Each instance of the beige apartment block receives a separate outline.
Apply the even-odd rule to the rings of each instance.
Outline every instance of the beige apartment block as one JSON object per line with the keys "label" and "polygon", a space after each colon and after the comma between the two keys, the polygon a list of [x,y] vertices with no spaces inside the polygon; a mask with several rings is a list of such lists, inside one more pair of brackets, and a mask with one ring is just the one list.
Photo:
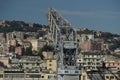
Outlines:
{"label": "beige apartment block", "polygon": [[4,66],[10,67],[9,62],[9,57],[0,57],[0,62],[2,62]]}
{"label": "beige apartment block", "polygon": [[109,69],[117,71],[120,71],[120,60],[119,59],[117,60],[113,60],[104,62],[106,63],[106,67],[109,67]]}
{"label": "beige apartment block", "polygon": [[32,51],[39,51],[45,44],[46,46],[46,41],[38,39],[32,38],[28,39],[27,39],[32,45]]}
{"label": "beige apartment block", "polygon": [[17,45],[17,40],[13,39],[7,41],[8,45],[15,46]]}

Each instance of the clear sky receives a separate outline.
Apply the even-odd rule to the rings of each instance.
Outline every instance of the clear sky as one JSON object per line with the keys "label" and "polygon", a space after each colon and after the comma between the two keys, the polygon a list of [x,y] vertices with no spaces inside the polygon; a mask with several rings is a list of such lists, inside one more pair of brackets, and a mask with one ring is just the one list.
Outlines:
{"label": "clear sky", "polygon": [[103,31],[115,33],[120,34],[120,0],[0,0],[0,19],[3,20],[18,20],[28,22],[33,22],[47,25],[47,19],[46,15],[47,13],[47,9],[50,7],[52,7],[59,11],[64,17],[68,19],[68,20],[73,26],[78,27],[84,27],[89,29]]}

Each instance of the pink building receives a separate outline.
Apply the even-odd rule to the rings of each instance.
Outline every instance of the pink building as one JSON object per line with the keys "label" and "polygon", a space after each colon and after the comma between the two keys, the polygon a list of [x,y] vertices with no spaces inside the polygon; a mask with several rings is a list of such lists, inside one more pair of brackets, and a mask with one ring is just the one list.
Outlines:
{"label": "pink building", "polygon": [[102,43],[101,42],[91,41],[85,41],[80,43],[80,48],[84,51],[99,50],[102,50]]}
{"label": "pink building", "polygon": [[5,66],[10,67],[9,62],[9,57],[0,57],[0,63],[1,61],[4,65]]}
{"label": "pink building", "polygon": [[17,55],[22,55],[24,51],[25,50],[21,47],[16,47],[15,49],[15,53],[19,54]]}

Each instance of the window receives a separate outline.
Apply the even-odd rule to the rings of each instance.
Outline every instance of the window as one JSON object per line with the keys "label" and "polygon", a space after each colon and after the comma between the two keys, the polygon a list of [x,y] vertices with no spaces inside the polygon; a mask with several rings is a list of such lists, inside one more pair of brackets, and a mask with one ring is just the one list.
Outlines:
{"label": "window", "polygon": [[96,59],[96,61],[99,61],[99,59]]}
{"label": "window", "polygon": [[44,78],[44,76],[41,77]]}
{"label": "window", "polygon": [[92,69],[95,69],[95,67],[92,67]]}
{"label": "window", "polygon": [[83,67],[85,71],[86,68],[87,67]]}
{"label": "window", "polygon": [[90,69],[90,67],[87,68]]}
{"label": "window", "polygon": [[68,71],[65,71],[65,73],[68,73]]}
{"label": "window", "polygon": [[47,67],[44,68],[47,69]]}
{"label": "window", "polygon": [[29,63],[26,63],[27,66]]}
{"label": "window", "polygon": [[97,65],[100,65],[100,63],[97,63]]}
{"label": "window", "polygon": [[110,76],[110,79],[114,79],[114,76]]}
{"label": "window", "polygon": [[113,64],[114,66],[114,63]]}
{"label": "window", "polygon": [[118,69],[119,71],[119,66]]}
{"label": "window", "polygon": [[84,61],[87,61],[87,59],[84,59]]}
{"label": "window", "polygon": [[34,64],[33,62],[32,66],[36,65]]}
{"label": "window", "polygon": [[49,79],[53,76],[48,76],[48,80]]}
{"label": "window", "polygon": [[0,74],[0,78],[3,78],[3,74]]}
{"label": "window", "polygon": [[106,79],[109,79],[109,76],[106,76]]}
{"label": "window", "polygon": [[86,80],[86,76],[83,76],[83,80]]}
{"label": "window", "polygon": [[29,69],[29,67],[26,67],[26,69]]}
{"label": "window", "polygon": [[80,73],[77,71],[75,71],[75,73]]}
{"label": "window", "polygon": [[49,70],[52,70],[52,68],[49,68]]}
{"label": "window", "polygon": [[88,62],[88,65],[91,65],[91,62]]}
{"label": "window", "polygon": [[49,62],[52,62],[52,60],[49,60]]}
{"label": "window", "polygon": [[49,64],[49,66],[52,66],[52,64]]}

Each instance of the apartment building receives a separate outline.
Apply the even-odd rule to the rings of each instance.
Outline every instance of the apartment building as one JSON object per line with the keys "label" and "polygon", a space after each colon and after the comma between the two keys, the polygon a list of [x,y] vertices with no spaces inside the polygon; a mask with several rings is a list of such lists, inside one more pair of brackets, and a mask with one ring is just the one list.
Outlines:
{"label": "apartment building", "polygon": [[99,67],[102,67],[102,62],[104,59],[104,53],[100,52],[83,52],[82,51],[81,56],[78,60],[77,58],[77,63],[78,63],[80,68],[82,68],[87,71],[96,70],[98,70]]}

